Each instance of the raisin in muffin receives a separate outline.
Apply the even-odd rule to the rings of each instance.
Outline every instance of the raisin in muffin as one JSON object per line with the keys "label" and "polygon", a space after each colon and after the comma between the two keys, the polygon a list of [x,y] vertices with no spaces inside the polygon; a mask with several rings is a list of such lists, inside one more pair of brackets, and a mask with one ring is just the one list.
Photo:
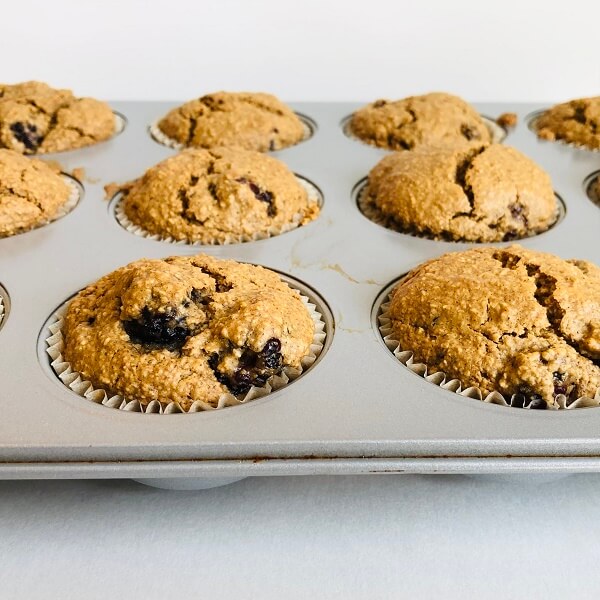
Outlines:
{"label": "raisin in muffin", "polygon": [[[234,148],[216,148],[212,150],[188,149],[150,168],[141,178],[121,187],[124,197],[122,207],[127,218],[146,232],[190,243],[197,242],[210,244],[251,238],[257,234],[269,235],[307,223],[318,215],[319,209],[316,199],[309,198],[307,192],[294,175],[282,162],[261,153]],[[114,189],[109,185],[107,191]]]}
{"label": "raisin in muffin", "polygon": [[543,113],[535,120],[534,127],[539,138],[546,140],[558,140],[600,151],[600,96],[588,98],[578,99],[556,105]]}
{"label": "raisin in muffin", "polygon": [[392,150],[411,150],[422,145],[437,146],[463,146],[473,144],[491,143],[492,139],[489,129],[476,110],[462,99],[446,93],[430,93],[425,95],[409,97],[398,101],[378,100],[360,109],[353,114],[349,123],[351,133],[365,142],[375,146]]}
{"label": "raisin in muffin", "polygon": [[223,395],[232,394],[242,398],[253,385],[261,387],[271,376],[281,373],[285,366],[299,367],[304,356],[308,355],[314,334],[314,322],[299,293],[286,285],[277,274],[262,267],[199,255],[188,257],[172,257],[161,260],[139,260],[108,274],[80,292],[69,304],[63,323],[63,358],[97,387],[145,405],[153,401],[178,402],[185,411],[197,400],[215,406]]}
{"label": "raisin in muffin", "polygon": [[70,200],[73,190],[59,173],[41,160],[27,158],[12,150],[0,149],[0,238],[23,232],[47,223],[60,215],[61,210]]}
{"label": "raisin in muffin", "polygon": [[108,104],[92,98],[76,98],[70,90],[55,89],[42,82],[31,81],[12,85],[0,84],[0,146],[26,154],[59,152],[87,146],[110,138],[115,132],[115,117]]}
{"label": "raisin in muffin", "polygon": [[303,140],[305,136],[305,127],[294,112],[274,96],[265,93],[231,92],[216,92],[188,102],[172,110],[158,122],[157,127],[168,138],[184,146],[210,148],[217,146],[225,146],[243,148],[262,152],[276,150],[293,145]]}
{"label": "raisin in muffin", "polygon": [[549,176],[535,163],[516,149],[498,144],[476,148],[423,148],[410,152],[396,152],[383,158],[369,173],[368,182],[359,202],[364,213],[375,221],[398,231],[440,239],[461,241],[490,242],[521,238],[547,230],[557,219],[558,205]]}
{"label": "raisin in muffin", "polygon": [[482,248],[448,254],[422,264],[407,275],[392,291],[389,310],[393,335],[403,349],[412,351],[416,361],[426,363],[430,372],[439,370],[461,381],[464,387],[478,386],[484,394],[497,391],[508,397],[514,394],[524,395],[523,402],[534,408],[546,408],[547,404],[555,404],[556,395],[565,395],[568,403],[582,396],[593,397],[600,385],[600,269],[591,263],[577,260],[564,260],[552,255],[513,246],[504,249]]}

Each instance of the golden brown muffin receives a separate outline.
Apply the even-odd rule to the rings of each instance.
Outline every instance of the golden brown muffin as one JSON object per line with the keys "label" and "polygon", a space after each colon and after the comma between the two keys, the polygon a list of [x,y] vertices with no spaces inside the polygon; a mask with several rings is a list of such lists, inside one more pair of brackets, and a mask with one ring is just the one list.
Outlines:
{"label": "golden brown muffin", "polygon": [[393,290],[389,309],[394,339],[399,340],[402,349],[413,351],[416,361],[426,363],[430,372],[439,370],[461,381],[464,387],[478,386],[485,395],[496,390],[508,397],[514,394],[522,394],[522,402],[534,408],[546,408],[546,403],[554,405],[557,394],[565,394],[568,403],[582,396],[593,397],[600,385],[600,269],[587,261],[565,260],[552,255],[513,246],[504,249],[482,248],[448,254],[422,264],[411,272]]}
{"label": "golden brown muffin", "polygon": [[90,98],[76,98],[71,91],[51,88],[45,83],[32,81],[13,85],[0,84],[0,146],[26,154],[59,152],[87,146],[110,138],[115,132],[115,118],[111,109],[106,103]]}
{"label": "golden brown muffin", "polygon": [[544,112],[535,122],[534,126],[539,138],[546,140],[558,140],[596,150],[600,149],[600,96],[588,98],[578,99],[557,105]]}
{"label": "golden brown muffin", "polygon": [[274,96],[265,93],[231,92],[216,92],[188,102],[172,110],[158,122],[158,129],[169,138],[187,147],[212,148],[216,146],[224,146],[241,148],[263,152],[276,150],[293,145],[303,140],[305,136],[305,127],[294,112]]}
{"label": "golden brown muffin", "polygon": [[73,190],[61,175],[41,160],[27,158],[12,150],[0,149],[0,238],[23,232],[47,223],[57,217],[72,195]]}
{"label": "golden brown muffin", "polygon": [[268,379],[288,366],[299,367],[302,358],[308,354],[314,334],[314,322],[299,293],[286,285],[276,273],[260,267],[202,255],[186,257],[172,257],[161,260],[139,260],[106,275],[80,292],[69,304],[63,325],[64,359],[95,386],[145,405],[154,400],[179,403],[185,411],[197,400],[216,406],[224,393],[243,397],[253,385],[261,388]]}
{"label": "golden brown muffin", "polygon": [[123,206],[125,214],[132,222],[147,232],[189,243],[198,242],[207,244],[231,241],[288,230],[311,221],[318,215],[319,209],[316,199],[309,198],[306,190],[291,171],[281,162],[262,153],[234,148],[216,148],[212,150],[188,149],[153,166],[139,179],[123,186]]}
{"label": "golden brown muffin", "polygon": [[491,242],[526,237],[546,230],[557,220],[558,206],[549,175],[533,161],[513,148],[498,144],[476,148],[424,148],[410,152],[396,152],[383,158],[369,173],[368,183],[360,202],[363,212],[375,221],[398,231],[440,239],[460,241]]}
{"label": "golden brown muffin", "polygon": [[490,143],[492,140],[490,132],[478,112],[462,99],[446,93],[430,93],[425,95],[409,97],[398,101],[378,100],[360,109],[353,114],[349,126],[351,133],[363,141],[372,145],[392,150],[411,150],[423,145],[436,146],[460,146]]}

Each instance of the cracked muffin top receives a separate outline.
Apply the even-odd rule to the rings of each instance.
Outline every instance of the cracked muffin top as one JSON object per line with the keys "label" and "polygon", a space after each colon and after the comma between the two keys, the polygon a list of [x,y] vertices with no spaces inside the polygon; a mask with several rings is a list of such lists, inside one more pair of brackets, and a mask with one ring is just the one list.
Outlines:
{"label": "cracked muffin top", "polygon": [[233,92],[216,92],[188,102],[172,110],[158,122],[158,129],[169,138],[187,147],[211,148],[217,146],[237,147],[261,152],[277,150],[296,144],[305,138],[305,127],[296,114],[276,97],[265,93]]}
{"label": "cracked muffin top", "polygon": [[421,265],[409,273],[393,290],[389,309],[394,338],[400,342],[402,349],[412,351],[416,361],[425,363],[430,373],[440,370],[451,378],[458,378],[464,387],[477,386],[486,394],[496,390],[507,397],[519,393],[523,403],[533,408],[546,408],[559,394],[567,397],[567,405],[582,396],[593,397],[600,385],[600,268],[586,261],[568,260],[516,246],[505,248],[481,248],[444,255]]}
{"label": "cracked muffin top", "polygon": [[281,373],[285,366],[299,367],[302,358],[309,353],[314,334],[314,322],[299,293],[284,283],[276,273],[261,267],[199,255],[187,257],[172,257],[161,260],[139,260],[108,274],[79,293],[69,304],[63,324],[63,358],[95,386],[145,405],[152,401],[178,402],[185,411],[197,400],[215,406],[223,395],[231,394],[241,398],[254,386],[262,387],[271,376]]}
{"label": "cracked muffin top", "polygon": [[61,209],[70,198],[72,190],[61,175],[41,160],[27,158],[12,150],[0,149],[0,238],[23,232],[46,223],[57,217]]}
{"label": "cracked muffin top", "polygon": [[[250,238],[256,234],[275,234],[304,224],[316,218],[320,210],[316,199],[309,198],[306,190],[286,165],[272,157],[257,152],[233,148],[216,148],[211,150],[199,149],[188,149],[150,168],[141,178],[121,187],[124,194],[123,209],[130,220],[147,232],[181,241],[211,244]],[[107,185],[107,192],[113,187]]]}
{"label": "cracked muffin top", "polygon": [[481,117],[473,107],[460,98],[449,94],[436,92],[395,101],[378,100],[358,110],[352,115],[349,125],[350,131],[364,142],[382,148],[393,150],[411,150],[423,145],[436,146],[461,146],[492,142],[490,131]]}
{"label": "cracked muffin top", "polygon": [[31,81],[12,85],[0,84],[0,147],[9,148],[24,154],[61,152],[91,145],[109,138],[115,133],[115,117],[110,107],[105,103],[92,98],[76,98],[70,90],[55,89],[42,82]]}
{"label": "cracked muffin top", "polygon": [[600,151],[600,96],[574,100],[554,106],[540,115],[535,122],[534,127],[539,138],[546,140],[558,140]]}
{"label": "cracked muffin top", "polygon": [[439,239],[480,242],[504,241],[528,236],[547,230],[558,218],[558,206],[550,178],[537,164],[514,148],[498,144],[475,148],[422,148],[413,152],[396,152],[383,158],[369,173],[368,182],[360,201],[361,207],[366,216],[394,230]]}

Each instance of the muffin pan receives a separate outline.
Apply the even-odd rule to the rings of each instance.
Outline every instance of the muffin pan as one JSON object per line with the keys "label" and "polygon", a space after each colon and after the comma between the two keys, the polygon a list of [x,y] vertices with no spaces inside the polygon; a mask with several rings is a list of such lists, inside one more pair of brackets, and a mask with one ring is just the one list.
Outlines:
{"label": "muffin pan", "polygon": [[[153,141],[147,127],[176,103],[123,102],[112,105],[129,123],[121,135],[101,144],[44,158],[58,160],[64,171],[83,168],[84,197],[70,213],[44,227],[0,241],[0,278],[6,313],[0,325],[1,402],[0,439],[0,478],[134,478],[163,487],[205,487],[252,475],[376,473],[403,472],[431,473],[548,472],[600,471],[600,408],[563,411],[528,411],[487,404],[432,385],[397,362],[372,324],[373,305],[389,283],[423,261],[473,244],[436,241],[390,231],[368,221],[358,209],[352,188],[388,152],[346,138],[340,122],[360,104],[305,103],[293,106],[316,122],[314,136],[302,143],[272,154],[320,188],[324,198],[322,212],[314,222],[279,236],[245,243],[214,246],[177,245],[133,235],[120,226],[104,198],[104,184],[131,180],[175,151]],[[264,265],[289,276],[313,290],[331,310],[327,353],[292,385],[242,405],[208,412],[158,415],[115,410],[87,401],[65,387],[51,371],[41,329],[54,310],[75,292],[105,274],[137,258],[202,253]],[[539,141],[527,126],[526,116],[540,106],[490,104],[477,106],[484,115],[518,112],[520,122],[504,141],[527,154],[549,172],[566,209],[564,216],[549,232],[520,241],[523,246],[600,263],[600,208],[586,197],[587,178],[598,169],[597,154],[556,143]]]}

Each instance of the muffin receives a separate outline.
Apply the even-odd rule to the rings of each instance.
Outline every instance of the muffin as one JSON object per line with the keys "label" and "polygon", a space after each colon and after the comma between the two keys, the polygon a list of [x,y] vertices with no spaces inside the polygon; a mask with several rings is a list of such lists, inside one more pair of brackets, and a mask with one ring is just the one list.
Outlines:
{"label": "muffin", "polygon": [[153,166],[139,179],[122,186],[123,195],[122,207],[126,217],[145,232],[190,243],[224,243],[284,231],[311,221],[318,215],[319,209],[316,200],[311,198],[295,176],[282,162],[261,153],[237,148],[216,148],[212,150],[200,149],[188,149]]}
{"label": "muffin", "polygon": [[426,363],[429,372],[442,371],[450,378],[458,378],[464,387],[477,386],[484,395],[496,390],[507,397],[517,393],[523,403],[533,408],[545,408],[556,403],[557,395],[566,395],[567,404],[582,396],[593,397],[600,385],[600,269],[591,263],[577,260],[564,260],[553,255],[513,246],[504,249],[482,248],[444,255],[421,265],[409,273],[392,291],[389,312],[393,337],[398,340],[402,349],[414,352],[414,361]]}
{"label": "muffin", "polygon": [[28,158],[12,150],[0,149],[0,238],[14,235],[45,224],[58,217],[72,196],[73,190],[61,175],[41,160]]}
{"label": "muffin", "polygon": [[558,140],[595,150],[600,150],[600,96],[574,100],[557,105],[542,113],[535,121],[533,126],[539,138],[546,140]]}
{"label": "muffin", "polygon": [[211,148],[217,146],[235,147],[263,152],[276,150],[293,145],[303,140],[305,136],[305,127],[296,114],[287,106],[274,96],[265,93],[231,92],[216,92],[188,102],[172,110],[158,122],[157,127],[167,138],[187,147]]}
{"label": "muffin", "polygon": [[409,97],[398,101],[378,100],[360,109],[353,114],[349,123],[350,132],[364,142],[382,148],[393,150],[411,150],[420,146],[466,146],[474,144],[490,143],[492,139],[489,129],[477,111],[462,99],[446,93],[430,93],[425,95]]}
{"label": "muffin", "polygon": [[76,98],[70,90],[55,89],[42,82],[31,81],[14,85],[0,84],[0,147],[8,148],[24,154],[60,152],[91,145],[109,138],[115,133],[115,117],[110,107],[105,103],[92,98]]}
{"label": "muffin", "polygon": [[526,237],[546,230],[557,220],[558,206],[550,178],[543,169],[516,149],[498,144],[475,148],[424,148],[411,152],[396,152],[383,158],[369,173],[367,185],[358,202],[366,216],[387,227],[398,231],[437,239],[479,242],[493,242]]}
{"label": "muffin", "polygon": [[311,315],[298,293],[286,285],[276,273],[261,267],[200,255],[136,261],[103,277],[80,292],[68,305],[62,329],[64,342],[63,357],[94,386],[146,405],[152,401],[177,402],[185,411],[197,400],[216,407],[223,394],[242,398],[254,386],[260,387],[287,367],[300,367],[302,358],[309,354],[315,328]]}

